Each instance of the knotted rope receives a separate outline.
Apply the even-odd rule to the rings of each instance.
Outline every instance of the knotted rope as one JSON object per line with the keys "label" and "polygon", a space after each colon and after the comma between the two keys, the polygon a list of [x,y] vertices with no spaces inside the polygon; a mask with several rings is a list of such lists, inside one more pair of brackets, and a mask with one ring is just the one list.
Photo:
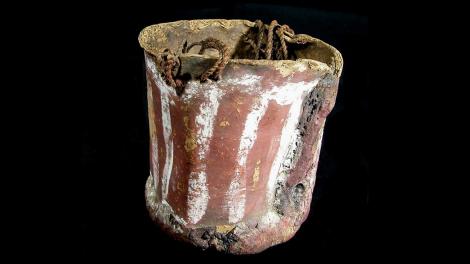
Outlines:
{"label": "knotted rope", "polygon": [[210,37],[202,41],[193,43],[183,50],[183,53],[187,53],[191,48],[197,45],[201,46],[199,53],[202,55],[206,49],[211,48],[218,50],[219,54],[219,58],[213,66],[208,69],[201,75],[200,80],[204,82],[210,77],[215,80],[218,80],[228,62],[230,58],[229,54],[229,50],[227,46],[219,40]]}
{"label": "knotted rope", "polygon": [[[271,21],[270,25],[263,24],[263,22],[256,19],[254,29],[255,27],[257,31],[256,42],[246,35],[243,40],[250,45],[253,50],[254,54],[254,59],[257,60],[261,58],[260,53],[264,53],[264,58],[269,60],[274,59],[272,55],[276,51],[276,59],[280,60],[284,60],[289,59],[288,49],[285,38],[286,35],[294,36],[294,31],[287,25],[281,25],[275,20]],[[274,33],[276,33],[277,37],[275,40]],[[264,45],[265,50],[261,49]],[[266,39],[263,38],[266,34]]]}
{"label": "knotted rope", "polygon": [[[254,54],[254,59],[281,60],[285,60],[289,59],[288,48],[286,42],[286,37],[290,44],[294,35],[294,31],[287,25],[281,25],[274,19],[269,25],[265,24],[260,20],[256,20],[253,28],[256,30],[256,35],[250,38],[248,35],[243,36],[243,41],[248,44]],[[209,78],[218,81],[230,59],[230,50],[223,42],[214,38],[210,37],[201,41],[195,42],[188,46],[186,41],[183,47],[182,53],[188,53],[190,49],[196,46],[201,46],[198,54],[203,54],[205,50],[210,48],[218,50],[219,55],[217,61],[200,76],[199,80],[205,83]],[[169,49],[163,49],[157,57],[157,64],[161,67],[165,81],[169,85],[175,88],[179,94],[184,90],[185,80],[178,78],[181,64],[179,57]]]}

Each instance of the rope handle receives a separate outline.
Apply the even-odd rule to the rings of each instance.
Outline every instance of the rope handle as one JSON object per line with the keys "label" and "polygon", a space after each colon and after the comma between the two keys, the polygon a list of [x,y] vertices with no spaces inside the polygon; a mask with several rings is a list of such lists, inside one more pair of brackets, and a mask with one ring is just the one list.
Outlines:
{"label": "rope handle", "polygon": [[[201,46],[198,54],[203,54],[206,49],[213,48],[219,52],[219,57],[215,64],[204,72],[200,77],[201,82],[205,82],[210,78],[214,80],[219,80],[222,73],[230,58],[229,49],[223,42],[214,38],[210,37],[201,41],[193,43],[188,46],[184,45],[183,49],[183,53],[187,53],[193,46]],[[178,71],[174,76],[173,72],[177,69],[180,70],[181,63],[179,57],[169,49],[167,48],[160,51],[160,55],[156,57],[157,63],[162,70],[166,83],[176,89],[177,93],[181,94],[184,89],[185,81],[175,76],[178,76]]]}
{"label": "rope handle", "polygon": [[201,46],[199,54],[203,54],[206,49],[211,48],[217,49],[219,53],[219,57],[215,64],[204,72],[200,77],[201,82],[205,82],[210,76],[214,80],[219,80],[222,73],[230,58],[229,50],[227,46],[221,41],[214,38],[210,37],[198,42],[193,43],[187,47],[183,49],[183,53],[187,53],[192,47],[197,46]]}
{"label": "rope handle", "polygon": [[[276,59],[281,60],[285,60],[289,59],[289,56],[286,42],[293,43],[295,36],[294,31],[287,25],[281,25],[275,20],[271,21],[270,25],[265,24],[260,20],[256,20],[254,27],[257,31],[256,42],[251,39],[245,34],[244,41],[254,50],[254,59],[256,60],[261,59],[261,53],[264,54],[264,58],[269,60],[273,59],[273,51],[276,51]],[[276,34],[279,40],[279,44],[274,41],[274,33]],[[263,49],[263,44],[266,49]]]}
{"label": "rope handle", "polygon": [[[304,35],[300,34],[296,35],[292,29],[287,25],[281,25],[274,19],[269,25],[265,24],[260,20],[256,20],[253,28],[257,30],[256,41],[251,39],[246,34],[242,39],[253,49],[255,61],[263,58],[270,60],[274,59],[283,60],[289,59],[287,43],[305,44],[307,41]],[[217,50],[219,54],[218,60],[199,77],[200,81],[205,82],[210,78],[214,80],[219,80],[230,58],[229,48],[221,40],[210,37],[200,41],[188,45],[186,41],[183,46],[182,53],[188,53],[190,49],[196,46],[201,46],[198,54],[203,54],[206,49],[212,48]],[[181,63],[179,57],[169,49],[167,48],[162,50],[157,58],[157,64],[161,67],[166,83],[176,89],[177,93],[181,94],[184,89],[186,81],[177,77],[180,70]],[[278,36],[274,42],[274,35]],[[273,59],[273,51],[276,53]],[[173,74],[176,70],[176,74]]]}

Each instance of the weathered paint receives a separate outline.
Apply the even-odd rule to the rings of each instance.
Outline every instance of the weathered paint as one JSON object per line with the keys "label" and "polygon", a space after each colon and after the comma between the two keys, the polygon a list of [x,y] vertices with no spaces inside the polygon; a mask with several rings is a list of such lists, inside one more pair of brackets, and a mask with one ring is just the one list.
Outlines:
{"label": "weathered paint", "polygon": [[[165,83],[152,55],[156,51],[146,49],[145,55],[147,71],[150,132],[151,142],[151,175],[146,186],[147,204],[153,218],[170,233],[204,248],[211,246],[234,253],[254,253],[289,239],[294,235],[308,214],[320,150],[325,118],[334,105],[342,60],[335,54],[329,65],[315,60],[281,61],[229,60],[221,80],[202,83],[193,79],[188,82],[182,95],[177,95],[174,89]],[[184,62],[196,68],[208,58],[186,55]],[[171,46],[179,43],[169,34],[166,39]],[[228,25],[227,32],[243,32],[243,29],[231,29],[231,23],[222,23]],[[202,27],[200,33],[207,29]]]}
{"label": "weathered paint", "polygon": [[[165,168],[160,176],[155,177],[154,184],[158,185],[158,178],[162,181],[162,199],[178,218],[194,228],[209,226],[231,226],[260,217],[257,222],[258,228],[269,228],[280,223],[281,217],[274,206],[277,186],[286,184],[289,173],[285,168],[295,168],[296,162],[303,146],[298,125],[308,94],[317,87],[325,72],[307,72],[302,66],[301,71],[286,76],[273,70],[265,70],[254,74],[248,70],[253,66],[237,65],[238,71],[229,65],[226,70],[225,78],[217,82],[200,83],[196,81],[190,81],[181,97],[176,96],[157,71],[152,57],[147,55],[148,68],[152,75],[150,79],[160,90],[163,133],[159,136],[163,138],[165,149]],[[172,159],[189,159],[179,163],[187,165],[187,189],[186,198],[177,202],[167,201],[167,192],[172,189],[170,178],[174,168]],[[185,134],[183,142],[173,142],[171,118],[181,121],[184,130],[175,132]],[[174,144],[181,146],[189,155],[184,157],[172,156]],[[183,110],[181,118],[174,117],[170,105],[172,100]],[[222,158],[226,165],[223,174],[217,168]],[[320,144],[317,144],[313,154],[318,155]],[[185,178],[173,173],[179,179]],[[313,187],[312,176],[309,183]],[[226,160],[231,154],[233,158]],[[151,145],[155,149],[159,146]]]}

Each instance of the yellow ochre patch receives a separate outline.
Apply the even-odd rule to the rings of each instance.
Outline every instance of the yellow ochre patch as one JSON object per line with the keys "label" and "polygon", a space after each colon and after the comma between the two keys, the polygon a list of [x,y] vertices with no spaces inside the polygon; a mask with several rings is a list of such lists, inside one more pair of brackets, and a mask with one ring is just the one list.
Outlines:
{"label": "yellow ochre patch", "polygon": [[192,131],[188,131],[185,141],[185,145],[184,146],[186,151],[188,152],[192,151],[197,147],[196,134]]}
{"label": "yellow ochre patch", "polygon": [[192,151],[197,147],[196,134],[196,133],[192,131],[189,127],[189,118],[188,116],[184,116],[183,118],[183,122],[186,130],[186,137],[184,147],[187,152],[191,152]]}
{"label": "yellow ochre patch", "polygon": [[217,225],[216,228],[216,232],[219,233],[223,233],[225,234],[231,231],[234,227],[233,225]]}
{"label": "yellow ochre patch", "polygon": [[261,162],[259,159],[256,164],[256,166],[254,170],[253,177],[253,187],[254,189],[256,185],[259,180],[260,170],[260,166],[259,166]]}
{"label": "yellow ochre patch", "polygon": [[219,126],[221,127],[225,127],[230,125],[231,124],[227,121],[225,120],[221,122],[220,122]]}

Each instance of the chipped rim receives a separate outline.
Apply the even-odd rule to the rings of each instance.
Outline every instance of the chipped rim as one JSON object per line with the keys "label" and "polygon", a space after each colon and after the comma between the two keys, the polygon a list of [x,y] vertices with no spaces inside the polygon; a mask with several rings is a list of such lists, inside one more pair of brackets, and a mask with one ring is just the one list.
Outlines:
{"label": "chipped rim", "polygon": [[[264,65],[268,66],[271,65],[275,67],[291,66],[300,63],[307,62],[314,63],[314,65],[318,65],[318,63],[327,65],[332,71],[335,76],[339,78],[341,75],[343,64],[343,59],[341,53],[334,47],[321,40],[307,35],[303,35],[309,38],[311,42],[324,47],[331,51],[332,59],[330,64],[325,63],[314,59],[301,58],[296,60],[272,60],[262,59],[258,60],[248,59],[230,59],[228,63],[233,63],[251,65]],[[155,34],[155,32],[160,31],[164,28],[169,27],[173,27],[183,23],[188,23],[190,27],[197,27],[204,24],[218,24],[223,27],[230,26],[234,24],[243,24],[248,27],[252,27],[256,24],[248,20],[232,19],[234,20],[218,19],[198,19],[196,20],[181,20],[170,22],[156,24],[148,26],[141,30],[138,37],[139,44],[145,51],[153,55],[158,56],[160,53],[150,47],[148,43],[150,42],[149,37]],[[208,57],[210,56],[202,55]]]}

